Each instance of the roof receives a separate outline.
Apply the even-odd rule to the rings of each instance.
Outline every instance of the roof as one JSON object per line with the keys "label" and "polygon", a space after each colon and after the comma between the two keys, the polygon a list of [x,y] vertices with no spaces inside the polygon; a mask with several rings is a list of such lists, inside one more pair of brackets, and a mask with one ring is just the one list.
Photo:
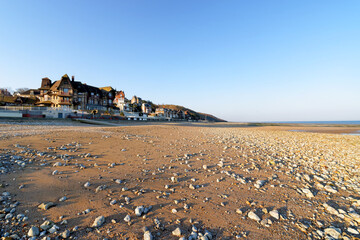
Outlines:
{"label": "roof", "polygon": [[78,81],[73,81],[75,82],[71,82],[72,86],[79,92],[85,92],[89,93],[89,94],[93,92],[95,94],[100,94],[98,95],[102,96],[102,91],[98,88],[90,85],[84,84]]}
{"label": "roof", "polygon": [[61,82],[61,80],[56,81],[51,87],[50,90],[53,91],[57,90]]}
{"label": "roof", "polygon": [[107,87],[102,87],[99,89],[109,92],[113,90],[114,90],[111,86],[105,86]]}

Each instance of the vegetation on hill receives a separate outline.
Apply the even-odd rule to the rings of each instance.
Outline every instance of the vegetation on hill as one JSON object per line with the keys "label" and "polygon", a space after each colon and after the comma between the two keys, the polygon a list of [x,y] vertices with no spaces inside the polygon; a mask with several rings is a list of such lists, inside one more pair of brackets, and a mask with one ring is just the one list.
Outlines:
{"label": "vegetation on hill", "polygon": [[158,107],[161,107],[171,109],[177,111],[182,110],[180,111],[188,112],[192,119],[199,120],[204,120],[212,122],[226,122],[225,120],[221,119],[209,114],[197,112],[188,108],[182,106],[165,104],[161,105],[158,105]]}

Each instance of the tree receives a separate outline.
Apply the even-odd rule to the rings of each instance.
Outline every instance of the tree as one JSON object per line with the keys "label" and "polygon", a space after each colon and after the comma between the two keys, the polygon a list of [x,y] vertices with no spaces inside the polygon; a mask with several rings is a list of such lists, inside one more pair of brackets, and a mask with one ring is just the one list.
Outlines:
{"label": "tree", "polygon": [[22,88],[18,88],[17,87],[16,92],[21,93],[26,91],[30,89],[28,88],[24,87]]}

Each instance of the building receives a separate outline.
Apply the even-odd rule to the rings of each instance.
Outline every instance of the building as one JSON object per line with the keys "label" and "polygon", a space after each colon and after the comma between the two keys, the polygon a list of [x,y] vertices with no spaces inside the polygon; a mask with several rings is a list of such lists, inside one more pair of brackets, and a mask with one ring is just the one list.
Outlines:
{"label": "building", "polygon": [[40,90],[36,89],[28,89],[28,90],[21,92],[20,92],[15,95],[22,97],[32,98],[34,97],[39,99],[40,101]]}
{"label": "building", "polygon": [[6,89],[0,88],[0,96],[12,96],[12,94]]}
{"label": "building", "polygon": [[60,108],[70,108],[76,110],[101,110],[105,111],[112,107],[113,107],[113,101],[115,97],[115,90],[110,87],[99,88],[85,84],[75,80],[74,76],[70,79],[66,73],[61,79],[53,83],[49,78],[43,78],[42,81],[40,89],[39,87],[40,94],[39,96],[40,100],[38,103],[39,106],[46,106]]}
{"label": "building", "polygon": [[156,116],[161,117],[169,118],[174,119],[186,119],[186,115],[184,111],[180,110],[174,110],[166,108],[160,107],[161,108],[156,108],[155,113]]}
{"label": "building", "polygon": [[108,87],[101,87],[100,89],[103,93],[103,97],[102,102],[103,100],[103,106],[106,106],[108,110],[114,107],[114,102],[116,91],[110,86],[106,86]]}
{"label": "building", "polygon": [[152,111],[151,104],[147,103],[142,103],[142,107],[141,108],[142,112],[146,114],[150,114]]}
{"label": "building", "polygon": [[136,96],[133,96],[132,100],[131,98],[131,104],[135,104],[140,105],[142,104],[142,99]]}
{"label": "building", "polygon": [[119,111],[124,111],[128,112],[129,110],[129,105],[127,99],[126,100],[124,91],[119,91],[117,92],[116,92],[114,101],[114,105],[115,105],[121,110]]}

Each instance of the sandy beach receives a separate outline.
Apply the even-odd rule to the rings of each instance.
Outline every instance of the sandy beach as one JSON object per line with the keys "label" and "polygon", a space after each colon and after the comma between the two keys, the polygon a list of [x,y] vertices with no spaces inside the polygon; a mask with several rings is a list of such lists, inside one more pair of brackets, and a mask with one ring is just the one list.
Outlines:
{"label": "sandy beach", "polygon": [[133,124],[128,126],[110,127],[95,126],[65,121],[61,124],[16,124],[4,122],[0,124],[0,176],[2,209],[0,214],[1,236],[7,239],[42,239],[68,238],[73,239],[359,239],[360,227],[360,137],[338,134],[356,132],[359,128],[289,126],[241,127],[231,124],[191,124],[171,123]]}

